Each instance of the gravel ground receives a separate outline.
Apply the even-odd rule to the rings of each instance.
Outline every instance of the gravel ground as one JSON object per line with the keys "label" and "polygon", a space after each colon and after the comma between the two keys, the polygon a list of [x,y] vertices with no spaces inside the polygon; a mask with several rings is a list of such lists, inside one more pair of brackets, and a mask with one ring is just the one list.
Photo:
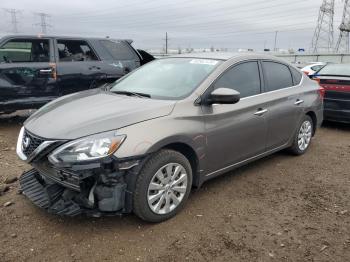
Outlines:
{"label": "gravel ground", "polygon": [[133,215],[122,217],[106,217],[97,219],[84,217],[69,218],[50,215],[32,205],[24,196],[17,194],[18,182],[6,184],[30,167],[17,159],[15,152],[16,137],[24,117],[1,117],[0,122],[0,189],[9,188],[0,198],[0,261],[247,261],[350,261],[350,126],[328,124],[319,130],[309,151],[302,157],[293,157],[284,152],[278,153],[206,183],[201,189],[193,191],[185,208],[177,217],[160,224],[149,224],[141,221]]}

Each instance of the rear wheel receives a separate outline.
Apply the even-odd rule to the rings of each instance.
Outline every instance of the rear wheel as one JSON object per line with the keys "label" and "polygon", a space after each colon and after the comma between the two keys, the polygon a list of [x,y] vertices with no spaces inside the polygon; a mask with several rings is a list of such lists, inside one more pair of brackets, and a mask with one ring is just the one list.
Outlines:
{"label": "rear wheel", "polygon": [[311,139],[313,134],[313,122],[310,116],[306,115],[305,115],[299,126],[298,130],[295,135],[293,142],[293,143],[290,149],[292,153],[296,155],[300,155],[305,153],[309,147],[311,143]]}
{"label": "rear wheel", "polygon": [[176,215],[183,207],[190,193],[192,182],[192,171],[191,166],[187,158],[177,151],[169,150],[162,150],[149,159],[141,171],[137,179],[134,195],[134,213],[142,219],[151,222],[160,222],[168,219]]}

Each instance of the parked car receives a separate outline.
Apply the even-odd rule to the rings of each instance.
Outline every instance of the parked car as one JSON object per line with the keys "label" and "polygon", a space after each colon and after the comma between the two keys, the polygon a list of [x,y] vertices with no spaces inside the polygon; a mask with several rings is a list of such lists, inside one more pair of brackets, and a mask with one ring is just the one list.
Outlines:
{"label": "parked car", "polygon": [[327,64],[328,63],[320,62],[314,62],[316,63],[312,63],[302,68],[301,71],[305,73],[307,75],[311,76],[313,75]]}
{"label": "parked car", "polygon": [[60,96],[88,89],[95,88],[102,84],[113,82],[151,59],[144,60],[142,56],[131,46],[132,40],[115,40],[104,38],[65,37],[55,36],[24,36],[16,35],[3,37],[0,41],[0,113],[8,113],[22,109],[35,109]]}
{"label": "parked car", "polygon": [[138,69],[117,81],[106,90],[91,90],[62,97],[46,105],[35,113],[25,122],[18,139],[17,153],[21,159],[32,165],[33,169],[21,175],[20,182],[23,193],[38,206],[56,214],[73,215],[84,213],[92,215],[134,213],[144,220],[158,222],[171,218],[183,208],[193,186],[198,187],[204,182],[233,169],[288,147],[296,156],[305,153],[310,145],[312,137],[323,118],[322,88],[292,66],[272,56],[249,54],[230,54],[206,53],[158,59]]}
{"label": "parked car", "polygon": [[314,75],[312,78],[320,83],[321,86],[325,88],[324,109],[324,116],[325,120],[333,121],[338,122],[350,123],[350,64],[328,64]]}

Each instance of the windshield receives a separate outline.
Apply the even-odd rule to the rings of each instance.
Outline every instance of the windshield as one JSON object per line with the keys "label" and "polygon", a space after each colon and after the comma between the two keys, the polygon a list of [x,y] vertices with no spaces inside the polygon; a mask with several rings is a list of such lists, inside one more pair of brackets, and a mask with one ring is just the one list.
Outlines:
{"label": "windshield", "polygon": [[122,93],[129,92],[147,95],[152,98],[161,99],[180,99],[185,97],[192,93],[198,86],[222,61],[207,59],[179,58],[167,58],[157,60],[143,66],[139,69],[131,73],[126,77],[116,82],[110,90],[112,92],[118,92]]}
{"label": "windshield", "polygon": [[326,66],[319,71],[318,70],[317,75],[327,75],[344,76],[350,76],[350,65],[348,64],[331,64]]}

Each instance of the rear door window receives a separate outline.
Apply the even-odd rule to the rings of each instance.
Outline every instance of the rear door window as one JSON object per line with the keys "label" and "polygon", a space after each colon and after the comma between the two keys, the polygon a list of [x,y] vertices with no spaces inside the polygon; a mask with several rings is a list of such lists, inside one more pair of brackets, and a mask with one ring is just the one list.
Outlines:
{"label": "rear door window", "polygon": [[112,57],[117,60],[134,60],[135,58],[135,54],[131,49],[131,48],[127,46],[127,44],[121,41],[101,40],[100,42],[107,50]]}
{"label": "rear door window", "polygon": [[315,65],[317,66],[312,66],[311,68],[312,70],[317,72],[318,71],[323,67],[325,66],[323,65]]}
{"label": "rear door window", "polygon": [[58,39],[57,42],[58,51],[59,57],[59,61],[64,62],[90,61],[97,61],[98,57],[97,56],[93,50],[87,42],[83,40],[70,40]]}
{"label": "rear door window", "polygon": [[251,96],[259,94],[261,90],[260,76],[258,62],[254,61],[249,62],[245,62],[237,65],[233,67],[227,71],[215,82],[214,87],[215,89],[223,87],[226,88],[230,88],[240,92],[240,97],[242,98]]}
{"label": "rear door window", "polygon": [[45,39],[13,39],[10,40],[0,47],[0,62],[10,63],[29,62],[50,62],[50,45],[49,40]]}
{"label": "rear door window", "polygon": [[266,83],[265,92],[273,91],[293,86],[293,80],[291,72],[288,66],[285,65],[277,62],[264,61],[262,62],[263,66],[264,74],[266,79]]}

